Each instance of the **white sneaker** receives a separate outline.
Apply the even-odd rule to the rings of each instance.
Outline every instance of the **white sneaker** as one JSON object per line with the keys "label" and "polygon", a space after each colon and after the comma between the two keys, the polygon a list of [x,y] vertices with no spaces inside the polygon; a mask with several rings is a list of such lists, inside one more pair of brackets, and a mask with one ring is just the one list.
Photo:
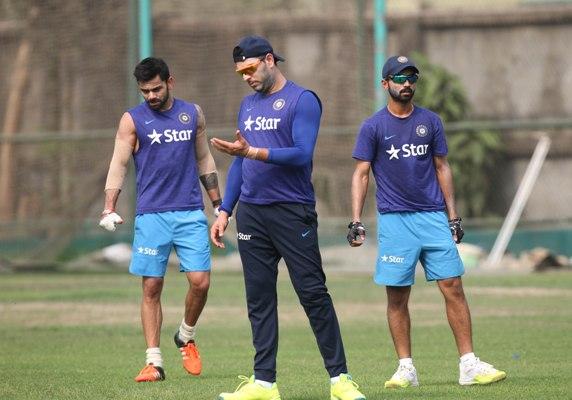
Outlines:
{"label": "white sneaker", "polygon": [[411,386],[415,387],[419,386],[416,369],[413,365],[407,366],[399,365],[396,371],[393,375],[390,380],[386,381],[384,385],[385,388],[406,388]]}
{"label": "white sneaker", "polygon": [[471,362],[460,363],[459,366],[460,373],[459,382],[460,385],[485,385],[502,380],[506,378],[506,372],[495,369],[492,365],[482,361],[478,358],[475,358],[475,360]]}

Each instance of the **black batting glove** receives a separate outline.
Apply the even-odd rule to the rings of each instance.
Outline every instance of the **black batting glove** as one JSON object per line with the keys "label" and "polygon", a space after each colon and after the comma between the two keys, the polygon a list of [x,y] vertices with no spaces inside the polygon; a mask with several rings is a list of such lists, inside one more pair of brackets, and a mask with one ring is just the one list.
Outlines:
{"label": "black batting glove", "polygon": [[349,231],[347,237],[347,239],[351,247],[358,247],[364,242],[366,234],[366,230],[363,224],[359,222],[352,222],[348,225]]}
{"label": "black batting glove", "polygon": [[461,243],[461,241],[464,235],[464,232],[461,224],[462,220],[462,218],[458,217],[448,221],[450,230],[453,237],[456,243]]}

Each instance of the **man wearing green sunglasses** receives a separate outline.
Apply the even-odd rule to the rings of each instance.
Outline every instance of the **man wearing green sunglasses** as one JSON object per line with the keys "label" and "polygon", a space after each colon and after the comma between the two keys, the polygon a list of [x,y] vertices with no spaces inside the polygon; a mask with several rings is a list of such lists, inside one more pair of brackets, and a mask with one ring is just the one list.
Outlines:
{"label": "man wearing green sunglasses", "polygon": [[419,384],[411,353],[410,322],[408,303],[417,263],[421,262],[427,281],[436,281],[445,301],[448,320],[453,332],[459,353],[459,385],[487,384],[504,379],[507,374],[478,359],[473,352],[471,319],[461,280],[464,268],[455,244],[460,242],[464,233],[455,206],[452,173],[446,157],[448,150],[442,123],[438,115],[412,103],[420,70],[405,56],[392,56],[386,62],[382,71],[382,84],[388,95],[388,105],[364,121],[360,129],[352,156],[357,161],[352,180],[352,217],[347,238],[352,247],[360,246],[365,239],[366,231],[360,220],[368,185],[371,168],[376,182],[378,256],[374,280],[377,284],[386,286],[388,323],[399,360],[398,369],[385,384],[385,388],[403,388]]}

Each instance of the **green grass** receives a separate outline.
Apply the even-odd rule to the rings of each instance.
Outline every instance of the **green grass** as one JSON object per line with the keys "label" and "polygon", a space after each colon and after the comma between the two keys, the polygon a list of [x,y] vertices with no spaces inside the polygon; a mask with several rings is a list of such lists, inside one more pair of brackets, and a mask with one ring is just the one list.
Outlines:
{"label": "green grass", "polygon": [[[132,379],[143,365],[145,347],[139,323],[140,281],[126,273],[38,274],[0,275],[0,399],[215,399],[219,391],[233,391],[238,383],[237,374],[251,374],[253,352],[245,307],[243,279],[240,273],[214,272],[209,301],[200,322],[198,341],[204,365],[201,377],[187,376],[180,364],[179,354],[172,343],[172,335],[180,322],[186,285],[184,277],[169,270],[163,295],[164,317],[162,348],[167,380],[159,383],[135,384]],[[443,302],[436,287],[418,278],[411,300],[413,332],[413,350],[421,387],[399,391],[383,390],[383,383],[394,371],[396,361],[385,318],[385,296],[383,288],[374,285],[369,275],[329,274],[328,283],[341,322],[350,372],[370,399],[570,399],[572,356],[572,273],[553,272],[544,274],[522,275],[467,276],[464,281],[473,316],[475,349],[479,357],[508,372],[507,381],[484,387],[461,387],[456,383],[458,376],[456,348],[444,314]],[[329,399],[328,380],[310,329],[285,272],[281,270],[279,287],[280,343],[278,362],[278,382],[283,400]]]}

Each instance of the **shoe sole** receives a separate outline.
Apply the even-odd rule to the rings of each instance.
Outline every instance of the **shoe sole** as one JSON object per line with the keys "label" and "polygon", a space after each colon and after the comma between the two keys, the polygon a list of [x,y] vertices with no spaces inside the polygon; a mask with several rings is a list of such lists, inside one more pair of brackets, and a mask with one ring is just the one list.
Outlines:
{"label": "shoe sole", "polygon": [[505,379],[506,379],[506,373],[502,374],[500,374],[496,376],[495,376],[489,380],[480,382],[478,381],[473,381],[465,382],[459,381],[459,384],[463,386],[478,385],[486,385],[501,381]]}
{"label": "shoe sole", "polygon": [[142,380],[136,380],[134,381],[138,383],[151,382],[157,382],[164,381],[164,379],[146,379]]}
{"label": "shoe sole", "polygon": [[402,389],[410,387],[417,387],[420,385],[417,383],[409,383],[404,385],[402,384],[391,382],[385,382],[384,387],[386,389]]}

